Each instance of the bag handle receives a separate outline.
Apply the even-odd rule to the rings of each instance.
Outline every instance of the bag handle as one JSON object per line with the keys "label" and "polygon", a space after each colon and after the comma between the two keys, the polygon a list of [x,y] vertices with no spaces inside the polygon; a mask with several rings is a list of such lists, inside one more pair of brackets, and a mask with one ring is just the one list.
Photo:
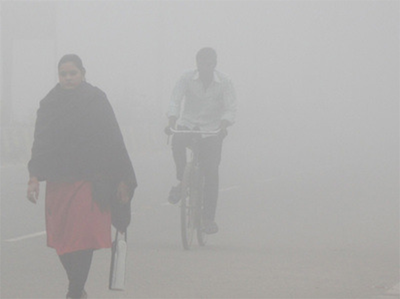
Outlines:
{"label": "bag handle", "polygon": [[[114,241],[116,242],[118,240],[118,236],[120,232],[117,230],[116,229]],[[124,235],[125,242],[127,242],[127,229],[123,232],[120,233]]]}

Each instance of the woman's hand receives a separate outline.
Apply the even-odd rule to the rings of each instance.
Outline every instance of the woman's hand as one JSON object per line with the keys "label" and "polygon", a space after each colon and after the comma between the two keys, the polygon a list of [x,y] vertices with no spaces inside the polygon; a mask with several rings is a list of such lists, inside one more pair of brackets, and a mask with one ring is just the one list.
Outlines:
{"label": "woman's hand", "polygon": [[124,203],[128,203],[129,201],[128,190],[128,186],[123,182],[121,182],[118,187],[117,191],[117,195],[120,200]]}
{"label": "woman's hand", "polygon": [[36,204],[37,201],[39,196],[39,189],[40,185],[38,180],[37,177],[31,177],[29,181],[28,180],[27,196],[28,200]]}

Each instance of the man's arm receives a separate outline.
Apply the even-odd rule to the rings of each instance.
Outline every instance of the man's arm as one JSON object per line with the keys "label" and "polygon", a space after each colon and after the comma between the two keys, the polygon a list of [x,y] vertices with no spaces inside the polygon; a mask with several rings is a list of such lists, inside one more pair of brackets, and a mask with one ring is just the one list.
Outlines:
{"label": "man's arm", "polygon": [[168,119],[169,117],[170,123],[170,124],[175,125],[176,120],[179,118],[181,110],[181,106],[186,90],[187,86],[185,76],[184,74],[179,80],[175,86],[172,93],[170,100],[169,108],[167,114]]}
{"label": "man's arm", "polygon": [[226,128],[234,123],[236,118],[236,111],[237,107],[236,94],[232,83],[230,80],[226,83],[227,85],[223,95],[224,107],[224,111],[221,118],[221,129],[226,129]]}
{"label": "man's arm", "polygon": [[180,115],[181,107],[182,102],[186,91],[186,83],[185,76],[183,75],[174,87],[170,100],[169,108],[167,114],[168,120],[168,124],[164,131],[167,135],[171,135],[172,133],[170,129],[171,128],[175,128],[176,124],[177,121]]}

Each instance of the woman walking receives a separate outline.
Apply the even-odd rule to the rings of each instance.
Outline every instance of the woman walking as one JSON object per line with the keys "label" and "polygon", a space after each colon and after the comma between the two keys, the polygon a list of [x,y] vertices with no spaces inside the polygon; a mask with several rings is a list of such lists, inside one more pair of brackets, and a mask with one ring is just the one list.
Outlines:
{"label": "woman walking", "polygon": [[129,211],[131,198],[137,185],[134,171],[118,124],[112,108],[104,92],[85,81],[85,69],[80,58],[74,54],[69,54],[62,57],[58,65],[59,82],[40,103],[37,115],[31,159],[28,164],[30,178],[28,183],[27,196],[31,202],[36,203],[39,193],[40,181],[46,181],[45,208],[47,239],[47,245],[55,249],[66,271],[69,282],[67,298],[86,298],[85,285],[88,276],[94,249],[111,248],[111,222],[120,231],[124,231],[129,223],[130,218],[120,219],[111,216],[115,206],[124,206],[120,210]]}

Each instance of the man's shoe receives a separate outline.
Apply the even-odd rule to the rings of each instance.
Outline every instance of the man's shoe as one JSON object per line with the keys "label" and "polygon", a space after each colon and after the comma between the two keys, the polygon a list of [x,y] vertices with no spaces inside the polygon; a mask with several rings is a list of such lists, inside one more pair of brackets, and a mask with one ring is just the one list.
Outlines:
{"label": "man's shoe", "polygon": [[178,203],[180,201],[181,197],[181,184],[172,187],[169,194],[168,201],[169,203],[174,204]]}
{"label": "man's shoe", "polygon": [[215,221],[213,221],[207,220],[209,221],[205,221],[204,224],[203,231],[207,234],[214,234],[218,232],[218,226]]}

